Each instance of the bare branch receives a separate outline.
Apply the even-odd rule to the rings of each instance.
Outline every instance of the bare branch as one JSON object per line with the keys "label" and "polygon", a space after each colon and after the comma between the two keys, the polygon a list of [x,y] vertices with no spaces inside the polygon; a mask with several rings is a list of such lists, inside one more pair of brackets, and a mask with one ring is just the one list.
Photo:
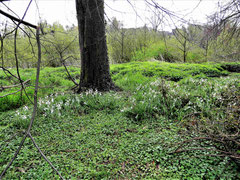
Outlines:
{"label": "bare branch", "polygon": [[0,9],[0,14],[1,14],[11,19],[11,20],[19,22],[21,24],[23,24],[27,26],[31,27],[35,29],[37,29],[37,26],[22,20],[22,19],[17,18],[5,12]]}
{"label": "bare branch", "polygon": [[51,161],[48,160],[48,159],[41,150],[40,148],[35,141],[31,134],[30,133],[28,134],[32,141],[34,145],[37,149],[41,155],[48,163],[52,168],[58,175],[60,178],[61,179],[63,180],[64,179],[59,172],[54,166],[51,162]]}

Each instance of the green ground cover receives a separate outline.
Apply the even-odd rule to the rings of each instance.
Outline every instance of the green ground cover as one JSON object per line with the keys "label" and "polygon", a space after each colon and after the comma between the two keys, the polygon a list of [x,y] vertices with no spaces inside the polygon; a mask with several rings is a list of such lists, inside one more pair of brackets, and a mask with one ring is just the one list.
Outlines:
{"label": "green ground cover", "polygon": [[[112,65],[111,70],[113,80],[124,91],[103,93],[91,90],[81,94],[74,94],[71,90],[73,84],[69,79],[63,68],[43,68],[41,73],[38,114],[32,130],[32,134],[40,147],[61,173],[65,179],[238,179],[240,173],[238,164],[233,162],[229,157],[214,157],[209,155],[217,153],[213,149],[206,151],[198,150],[179,153],[173,153],[177,148],[179,143],[187,139],[199,136],[191,128],[192,124],[198,122],[207,125],[219,124],[214,132],[225,131],[225,126],[221,126],[221,120],[235,122],[239,118],[238,111],[240,104],[240,75],[236,73],[230,73],[220,64],[176,64],[153,62],[133,62],[128,64]],[[0,118],[0,173],[14,153],[21,139],[23,131],[28,125],[32,108],[25,96],[21,97],[26,100],[19,104],[19,93],[5,98],[0,98],[1,109]],[[57,179],[57,176],[50,167],[40,156],[28,138],[18,157],[6,174],[5,179]],[[34,83],[34,69],[26,69],[21,72],[23,80],[31,79],[31,83]],[[8,80],[4,74],[0,71],[0,83],[5,86],[15,80]],[[79,68],[70,68],[71,73],[77,80],[79,77]],[[195,140],[188,148],[199,146]],[[15,90],[1,92],[0,96]],[[26,91],[33,92],[31,85]],[[195,112],[198,116],[192,116]]]}

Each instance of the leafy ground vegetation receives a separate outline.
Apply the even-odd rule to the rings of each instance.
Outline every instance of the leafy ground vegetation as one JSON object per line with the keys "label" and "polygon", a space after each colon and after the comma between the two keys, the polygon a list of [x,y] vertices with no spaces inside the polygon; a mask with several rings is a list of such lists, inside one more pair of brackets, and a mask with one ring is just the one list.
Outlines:
{"label": "leafy ground vegetation", "polygon": [[[92,90],[77,95],[72,92],[73,84],[63,68],[43,68],[41,72],[39,99],[39,109],[32,133],[40,147],[61,173],[64,178],[69,179],[239,179],[240,169],[239,135],[240,121],[239,117],[240,101],[240,74],[233,72],[228,67],[239,67],[239,64],[180,64],[157,62],[133,62],[125,64],[112,65],[111,70],[113,81],[123,90],[119,92],[112,92],[104,93]],[[14,153],[20,141],[24,130],[28,125],[32,108],[25,95],[20,92],[0,99],[0,171],[2,171]],[[6,174],[5,179],[54,179],[58,178],[47,163],[41,158],[32,143],[28,139],[17,159]],[[25,69],[21,71],[23,81],[30,80],[27,90],[30,99],[33,93],[34,69]],[[5,85],[15,79],[9,79],[4,73],[0,71],[0,83]],[[68,69],[74,78],[79,79],[79,69],[73,67]],[[12,88],[5,92],[1,92],[0,97],[17,90]]]}

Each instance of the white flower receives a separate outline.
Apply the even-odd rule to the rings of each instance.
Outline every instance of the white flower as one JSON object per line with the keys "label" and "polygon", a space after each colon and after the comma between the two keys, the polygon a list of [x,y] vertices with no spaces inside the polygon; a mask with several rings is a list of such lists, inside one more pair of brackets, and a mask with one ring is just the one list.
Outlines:
{"label": "white flower", "polygon": [[80,103],[80,100],[77,96],[76,99],[77,103]]}
{"label": "white flower", "polygon": [[66,101],[65,106],[69,106],[69,101]]}
{"label": "white flower", "polygon": [[23,109],[25,111],[27,111],[29,109],[28,106],[24,106]]}
{"label": "white flower", "polygon": [[38,103],[40,107],[42,104],[42,100],[40,99]]}
{"label": "white flower", "polygon": [[61,104],[60,103],[56,105],[57,109],[60,110],[61,108]]}

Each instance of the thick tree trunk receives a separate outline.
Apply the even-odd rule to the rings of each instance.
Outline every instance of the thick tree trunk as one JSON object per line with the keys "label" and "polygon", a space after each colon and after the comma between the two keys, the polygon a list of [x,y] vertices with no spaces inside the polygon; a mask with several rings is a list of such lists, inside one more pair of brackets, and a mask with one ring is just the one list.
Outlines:
{"label": "thick tree trunk", "polygon": [[79,92],[90,88],[95,89],[102,91],[116,90],[117,88],[113,83],[110,76],[109,64],[108,57],[106,39],[105,29],[104,10],[104,0],[76,0],[76,5],[77,15],[79,30],[79,39],[81,58],[81,72]]}

